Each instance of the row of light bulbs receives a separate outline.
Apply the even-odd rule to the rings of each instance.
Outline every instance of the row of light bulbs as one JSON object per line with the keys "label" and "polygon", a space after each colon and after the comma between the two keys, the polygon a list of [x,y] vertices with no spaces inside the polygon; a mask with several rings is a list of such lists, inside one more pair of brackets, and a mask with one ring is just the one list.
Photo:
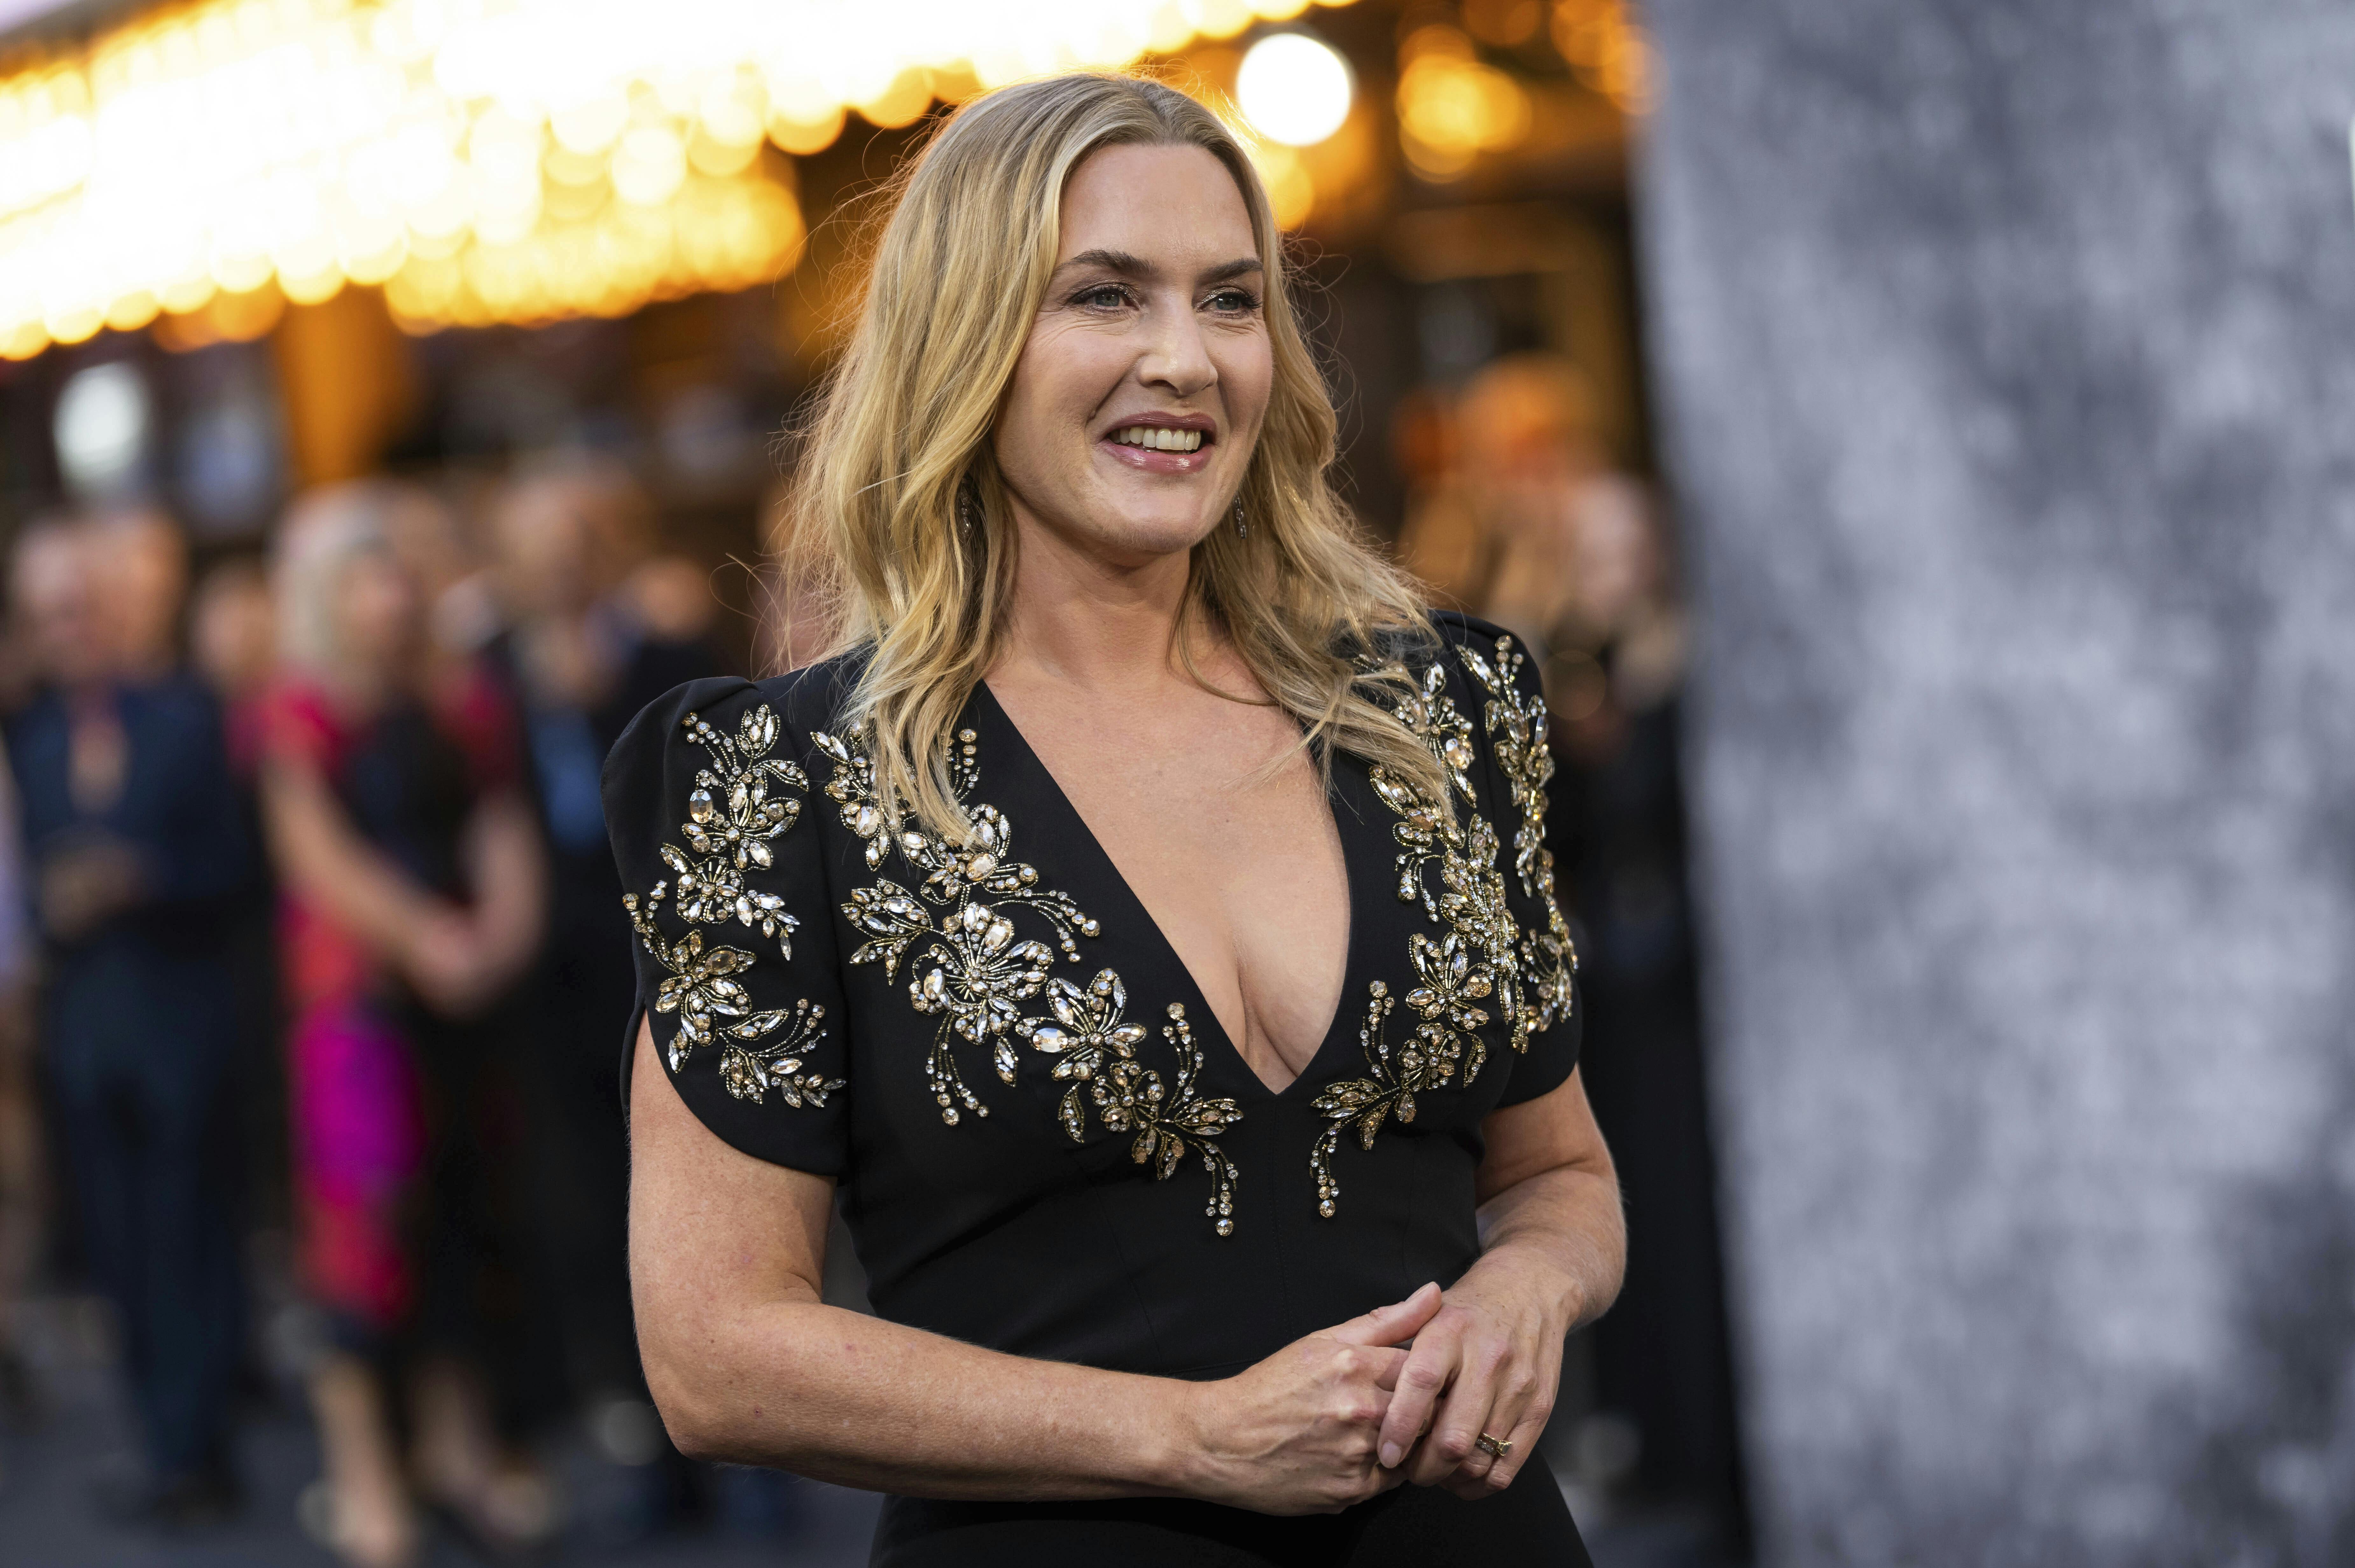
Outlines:
{"label": "row of light bulbs", "polygon": [[133,21],[81,50],[0,80],[0,356],[16,358],[272,287],[298,304],[325,300],[348,283],[381,284],[398,318],[413,328],[629,312],[655,297],[759,283],[791,264],[805,234],[785,157],[830,145],[851,112],[887,128],[996,84],[1062,69],[1110,67],[1303,14],[1313,0],[682,0],[654,7],[638,0],[203,0]]}

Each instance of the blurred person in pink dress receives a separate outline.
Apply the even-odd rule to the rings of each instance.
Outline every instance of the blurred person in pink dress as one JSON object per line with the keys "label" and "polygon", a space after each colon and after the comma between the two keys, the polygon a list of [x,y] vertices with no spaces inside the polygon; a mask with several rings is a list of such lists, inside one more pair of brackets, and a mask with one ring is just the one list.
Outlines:
{"label": "blurred person in pink dress", "polygon": [[[288,1061],[298,1260],[304,1285],[330,1318],[332,1346],[311,1377],[326,1461],[331,1541],[348,1561],[375,1567],[412,1562],[420,1546],[413,1502],[422,1500],[495,1549],[528,1546],[549,1528],[547,1488],[498,1438],[486,1361],[506,1354],[480,1309],[500,1262],[485,1139],[489,1076],[509,1032],[500,1008],[535,954],[542,933],[545,869],[523,783],[516,716],[502,687],[480,661],[436,652],[418,570],[452,531],[431,495],[387,482],[363,482],[314,493],[297,501],[280,534],[273,583],[284,672],[266,708],[260,773],[262,811],[283,894],[280,927],[289,1015]],[[405,1465],[394,1435],[405,1428],[414,1439]]]}

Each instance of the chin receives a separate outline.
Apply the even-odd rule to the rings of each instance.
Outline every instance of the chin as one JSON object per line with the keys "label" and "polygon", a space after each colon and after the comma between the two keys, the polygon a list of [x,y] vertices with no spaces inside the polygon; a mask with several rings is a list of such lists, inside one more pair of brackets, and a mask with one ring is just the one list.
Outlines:
{"label": "chin", "polygon": [[1152,513],[1089,519],[1084,538],[1111,552],[1138,560],[1153,559],[1186,552],[1205,537],[1213,523],[1189,508],[1183,517]]}

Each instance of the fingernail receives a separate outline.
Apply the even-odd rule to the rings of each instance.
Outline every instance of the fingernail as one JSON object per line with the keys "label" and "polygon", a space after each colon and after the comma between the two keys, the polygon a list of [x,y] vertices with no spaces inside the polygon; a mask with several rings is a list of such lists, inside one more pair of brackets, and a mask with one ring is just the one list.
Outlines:
{"label": "fingernail", "polygon": [[1394,1444],[1384,1444],[1380,1450],[1380,1464],[1383,1468],[1391,1469],[1398,1467],[1401,1456],[1399,1446]]}

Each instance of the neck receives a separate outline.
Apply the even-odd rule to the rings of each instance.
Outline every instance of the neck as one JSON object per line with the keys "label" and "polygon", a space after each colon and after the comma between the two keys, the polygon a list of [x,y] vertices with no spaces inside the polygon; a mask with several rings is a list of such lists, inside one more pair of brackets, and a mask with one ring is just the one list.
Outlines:
{"label": "neck", "polygon": [[1190,565],[1187,551],[1128,561],[1112,560],[1063,539],[1029,517],[1016,504],[1020,555],[1004,643],[990,675],[1035,676],[1089,690],[1135,692],[1178,678],[1176,643]]}

